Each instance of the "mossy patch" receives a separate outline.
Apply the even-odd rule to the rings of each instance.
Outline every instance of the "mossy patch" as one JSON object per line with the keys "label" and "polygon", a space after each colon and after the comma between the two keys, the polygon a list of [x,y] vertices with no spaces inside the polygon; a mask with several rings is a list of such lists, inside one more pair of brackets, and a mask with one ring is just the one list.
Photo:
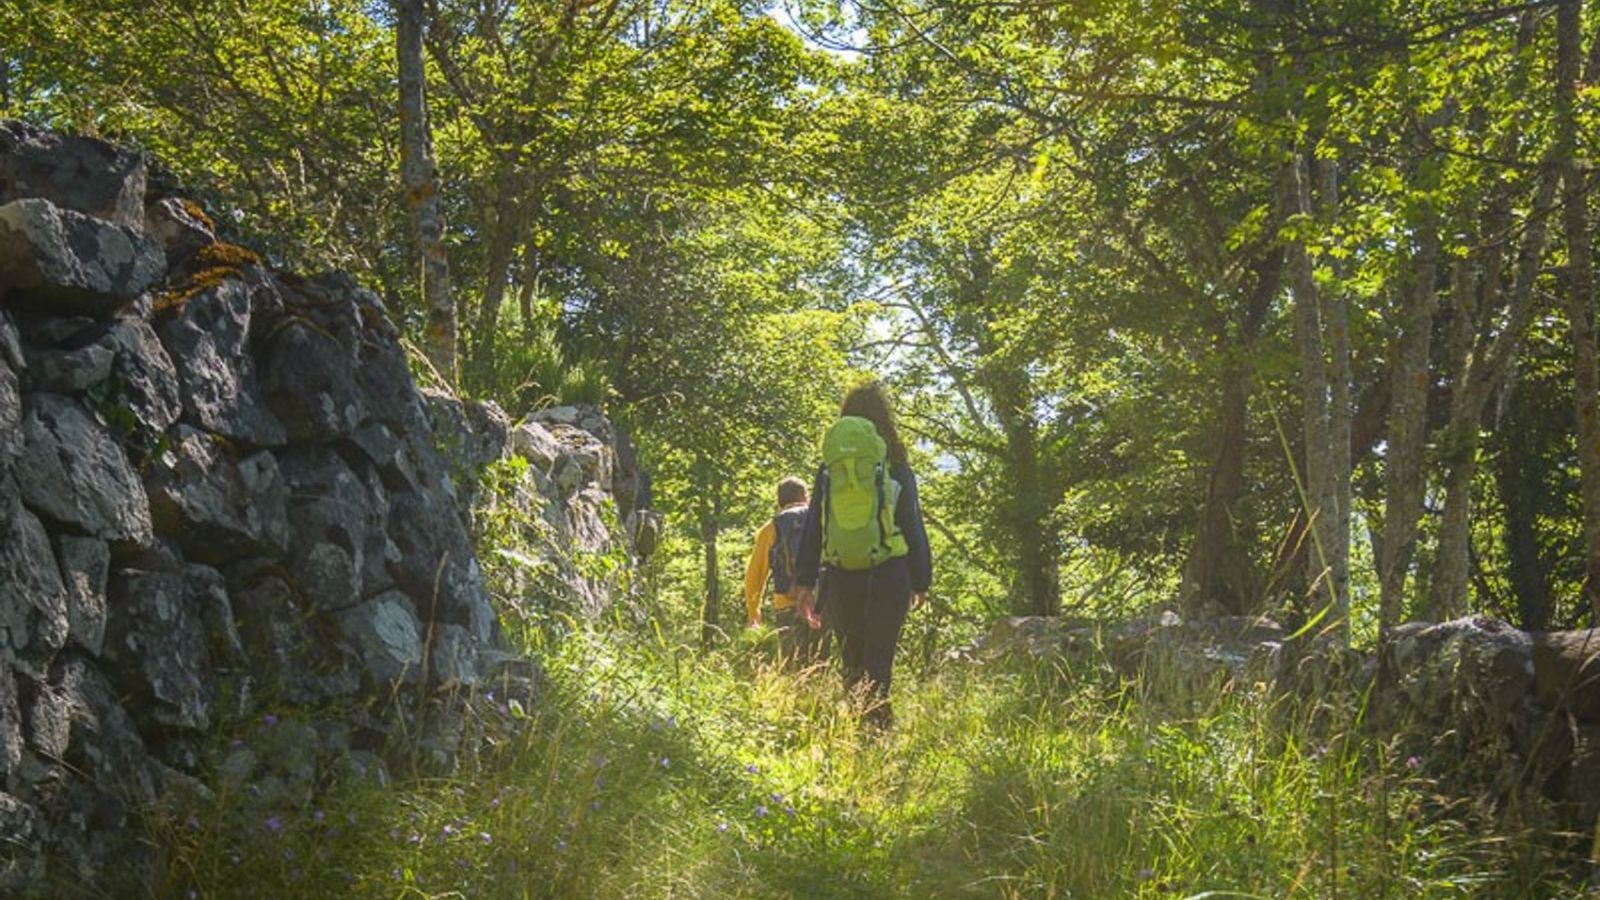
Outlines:
{"label": "mossy patch", "polygon": [[238,269],[248,265],[257,265],[261,263],[261,257],[253,251],[238,245],[225,242],[215,242],[204,247],[196,252],[194,259],[197,268],[224,267]]}
{"label": "mossy patch", "polygon": [[230,277],[236,277],[245,266],[261,264],[261,257],[249,249],[225,242],[217,242],[206,246],[197,251],[191,262],[195,272],[179,284],[156,298],[152,308],[152,315],[159,317],[174,313],[197,294],[220,285]]}
{"label": "mossy patch", "polygon": [[183,197],[179,202],[186,213],[200,223],[214,234],[217,230],[215,223],[197,202]]}

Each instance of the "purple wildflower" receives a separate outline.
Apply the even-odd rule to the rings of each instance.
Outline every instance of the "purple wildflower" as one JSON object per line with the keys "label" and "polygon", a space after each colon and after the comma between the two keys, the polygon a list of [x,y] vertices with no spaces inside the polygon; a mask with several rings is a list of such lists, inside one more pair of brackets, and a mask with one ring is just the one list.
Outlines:
{"label": "purple wildflower", "polygon": [[755,815],[759,818],[765,817],[770,814],[768,808],[763,804],[758,804],[755,810]]}

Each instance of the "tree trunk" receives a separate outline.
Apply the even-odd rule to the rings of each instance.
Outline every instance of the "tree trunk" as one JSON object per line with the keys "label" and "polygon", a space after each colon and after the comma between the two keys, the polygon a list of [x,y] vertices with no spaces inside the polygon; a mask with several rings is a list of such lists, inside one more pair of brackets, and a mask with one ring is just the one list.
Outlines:
{"label": "tree trunk", "polygon": [[1256,575],[1248,550],[1235,539],[1234,511],[1244,492],[1244,473],[1251,372],[1245,361],[1250,356],[1270,305],[1281,288],[1283,256],[1281,250],[1267,250],[1256,264],[1256,283],[1244,311],[1237,339],[1230,338],[1225,324],[1217,338],[1224,354],[1217,443],[1208,475],[1206,500],[1199,516],[1194,543],[1183,569],[1179,595],[1187,612],[1198,615],[1216,607],[1234,616],[1255,612],[1261,599]]}
{"label": "tree trunk", "polygon": [[[1351,535],[1352,477],[1352,456],[1351,445],[1352,413],[1348,299],[1344,291],[1342,263],[1334,258],[1336,288],[1319,296],[1329,352],[1329,401],[1328,424],[1329,456],[1326,488],[1334,513],[1329,551],[1329,564],[1341,632],[1348,636],[1349,570]],[[1336,160],[1326,160],[1319,164],[1325,175],[1318,206],[1318,216],[1325,224],[1337,221],[1339,203]]]}
{"label": "tree trunk", "polygon": [[396,0],[396,27],[400,104],[401,177],[405,199],[413,214],[421,265],[422,292],[427,316],[426,351],[436,370],[453,385],[459,382],[456,311],[451,296],[448,258],[444,244],[445,220],[440,201],[426,105],[426,84],[423,57],[424,8],[422,0]]}
{"label": "tree trunk", "polygon": [[[709,503],[702,501],[700,510],[701,522],[701,533],[704,555],[704,599],[701,617],[701,645],[709,650],[714,644],[720,629],[719,620],[721,605],[719,567],[717,545],[723,508],[720,486],[707,483],[703,485],[710,498]],[[696,468],[696,475],[703,481],[708,481],[710,477],[710,462],[702,458]]]}
{"label": "tree trunk", "polygon": [[1440,246],[1436,213],[1429,209],[1417,229],[1418,246],[1412,267],[1414,280],[1407,293],[1401,331],[1393,353],[1391,400],[1385,467],[1386,489],[1383,525],[1375,546],[1380,588],[1379,613],[1380,643],[1386,642],[1390,630],[1400,622],[1406,580],[1422,514],[1425,480],[1424,466],[1428,421],[1427,412],[1433,320],[1437,306],[1436,286]]}
{"label": "tree trunk", "polygon": [[499,314],[504,298],[516,249],[521,235],[521,222],[518,214],[516,172],[514,161],[504,161],[496,180],[495,223],[490,245],[479,317],[476,327],[472,367],[479,388],[489,388],[493,382],[494,348]]}
{"label": "tree trunk", "polygon": [[[1545,492],[1541,478],[1548,465],[1533,444],[1524,437],[1539,430],[1539,411],[1507,397],[1500,403],[1508,412],[1496,430],[1502,437],[1495,459],[1495,476],[1499,494],[1505,510],[1503,534],[1507,561],[1507,577],[1513,589],[1518,616],[1515,625],[1525,631],[1547,631],[1551,623],[1552,603],[1547,563],[1538,543],[1538,514]],[[1512,395],[1518,388],[1514,382],[1505,390]]]}
{"label": "tree trunk", "polygon": [[1224,365],[1216,447],[1207,480],[1207,493],[1198,521],[1195,540],[1184,567],[1179,593],[1186,613],[1199,617],[1219,610],[1233,616],[1247,614],[1255,604],[1255,593],[1249,557],[1234,538],[1233,511],[1243,493],[1249,385],[1249,372],[1239,359],[1230,356]]}
{"label": "tree trunk", "polygon": [[[1454,314],[1461,323],[1451,339],[1453,379],[1450,418],[1439,441],[1446,474],[1436,553],[1431,578],[1428,616],[1438,622],[1466,612],[1470,574],[1469,533],[1472,486],[1476,471],[1481,422],[1488,399],[1505,383],[1532,313],[1532,299],[1546,245],[1557,181],[1556,168],[1547,162],[1540,172],[1533,205],[1525,223],[1510,295],[1502,312],[1498,278],[1482,280],[1483,300],[1477,300],[1469,267],[1471,259],[1459,261],[1453,294],[1457,307]],[[1466,335],[1484,333],[1483,318],[1502,315],[1505,323],[1486,348]]]}
{"label": "tree trunk", "polygon": [[[1334,382],[1348,366],[1330,362],[1330,352],[1339,352],[1338,327],[1330,333],[1330,318],[1342,313],[1342,303],[1324,305],[1315,281],[1313,264],[1302,234],[1286,247],[1289,278],[1295,313],[1295,334],[1300,353],[1304,446],[1304,468],[1301,472],[1313,541],[1309,561],[1308,583],[1313,595],[1326,598],[1330,623],[1347,629],[1348,532],[1340,533],[1340,523],[1348,524],[1348,513],[1340,509],[1340,481],[1348,482],[1349,473],[1338,471],[1339,459],[1348,460],[1348,445],[1343,455],[1332,445],[1337,433],[1348,443],[1348,409],[1334,409]],[[1305,228],[1309,226],[1312,211],[1307,161],[1303,153],[1296,151],[1282,173],[1284,209]]]}
{"label": "tree trunk", "polygon": [[1573,343],[1574,387],[1586,571],[1581,595],[1593,621],[1600,620],[1600,374],[1597,370],[1594,283],[1585,180],[1577,160],[1576,90],[1580,79],[1582,0],[1562,0],[1557,9],[1556,109],[1558,158],[1562,179],[1562,220],[1567,256],[1564,296]]}

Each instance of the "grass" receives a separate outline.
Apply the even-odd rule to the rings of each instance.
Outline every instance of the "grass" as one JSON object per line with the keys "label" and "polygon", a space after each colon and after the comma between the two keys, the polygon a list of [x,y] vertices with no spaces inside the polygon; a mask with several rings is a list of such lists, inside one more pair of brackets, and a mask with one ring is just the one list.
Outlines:
{"label": "grass", "polygon": [[1443,794],[1425,760],[1398,758],[1382,744],[1349,736],[1355,710],[1306,711],[1249,690],[1226,692],[1202,707],[1168,708],[1125,686],[1043,665],[932,667],[896,683],[897,726],[888,733],[863,731],[834,671],[788,673],[770,664],[772,641],[751,634],[715,654],[624,631],[578,631],[548,654],[545,695],[531,711],[482,695],[494,735],[453,777],[415,779],[381,788],[354,779],[334,786],[310,808],[263,810],[248,802],[248,789],[218,799],[203,816],[167,823],[169,897],[571,898],[1420,898],[1580,896],[1579,870],[1560,859],[1548,838],[1510,833]]}

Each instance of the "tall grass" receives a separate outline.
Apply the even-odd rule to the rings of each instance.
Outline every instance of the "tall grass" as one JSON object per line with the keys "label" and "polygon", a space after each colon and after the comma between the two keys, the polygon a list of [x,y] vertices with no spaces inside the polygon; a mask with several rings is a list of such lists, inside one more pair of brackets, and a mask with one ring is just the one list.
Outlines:
{"label": "tall grass", "polygon": [[353,781],[333,787],[313,808],[263,814],[242,791],[193,819],[169,822],[169,895],[205,897],[742,898],[1099,898],[1124,897],[1419,898],[1581,896],[1577,875],[1531,836],[1501,832],[1447,798],[1424,760],[1402,759],[1348,728],[1358,710],[1324,709],[1316,716],[1247,688],[1199,705],[1165,706],[1136,689],[1044,664],[933,666],[896,683],[896,728],[883,734],[858,727],[856,707],[827,667],[794,674],[774,665],[771,634],[748,634],[726,651],[705,654],[655,635],[589,629],[570,635],[548,656],[545,694],[528,710],[485,692],[478,700],[494,735],[454,775],[378,787]]}

